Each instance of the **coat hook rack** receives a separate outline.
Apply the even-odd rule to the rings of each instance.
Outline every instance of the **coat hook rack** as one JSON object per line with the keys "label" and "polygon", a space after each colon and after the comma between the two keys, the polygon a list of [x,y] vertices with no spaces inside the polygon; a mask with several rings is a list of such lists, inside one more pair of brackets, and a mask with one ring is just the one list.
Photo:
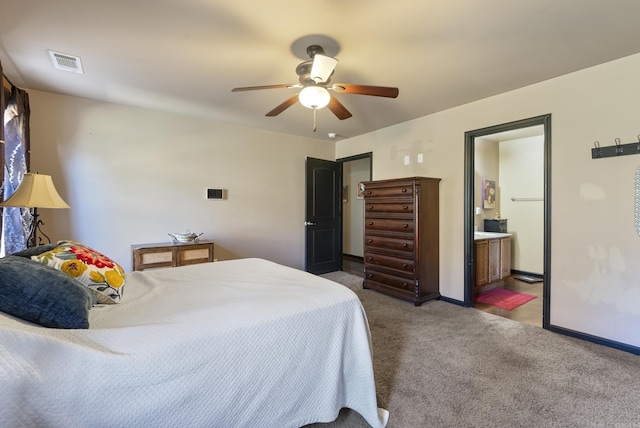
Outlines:
{"label": "coat hook rack", "polygon": [[592,155],[592,159],[604,158],[608,157],[621,156],[635,154],[640,154],[640,135],[638,135],[638,142],[636,142],[625,144],[621,144],[620,138],[614,138],[615,145],[611,146],[601,147],[599,142],[597,141],[594,142],[594,148],[591,149]]}

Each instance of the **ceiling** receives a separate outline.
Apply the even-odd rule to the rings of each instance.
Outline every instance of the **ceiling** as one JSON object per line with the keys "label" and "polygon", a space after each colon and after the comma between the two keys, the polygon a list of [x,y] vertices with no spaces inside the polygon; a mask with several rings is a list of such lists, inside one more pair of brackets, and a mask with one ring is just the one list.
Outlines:
{"label": "ceiling", "polygon": [[[382,0],[324,0],[308,1],[260,0],[101,0],[0,0],[0,58],[6,75],[16,86],[187,115],[272,131],[325,139],[334,132],[338,139],[344,139],[640,52],[640,0],[408,0],[392,3]],[[331,82],[399,87],[397,99],[349,94],[335,95],[354,116],[340,122],[327,108],[318,111],[317,132],[312,131],[313,112],[297,103],[276,117],[265,117],[266,113],[296,93],[300,89],[274,89],[231,93],[233,87],[297,83],[296,67],[301,61],[291,49],[295,41],[306,35],[324,35],[338,43],[338,64]],[[54,69],[47,50],[81,57],[84,75]]]}

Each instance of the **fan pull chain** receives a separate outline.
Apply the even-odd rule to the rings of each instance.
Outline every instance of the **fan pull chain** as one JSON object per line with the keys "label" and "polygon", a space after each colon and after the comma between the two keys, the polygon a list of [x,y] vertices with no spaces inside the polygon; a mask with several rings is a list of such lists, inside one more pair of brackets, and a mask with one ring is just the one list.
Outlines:
{"label": "fan pull chain", "polygon": [[313,132],[316,132],[317,125],[316,120],[316,114],[317,110],[314,106],[313,111]]}

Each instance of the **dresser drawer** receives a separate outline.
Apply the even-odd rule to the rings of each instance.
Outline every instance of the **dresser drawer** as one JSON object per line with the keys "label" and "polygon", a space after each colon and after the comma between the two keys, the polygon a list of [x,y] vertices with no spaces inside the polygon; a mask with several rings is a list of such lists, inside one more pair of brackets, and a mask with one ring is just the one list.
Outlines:
{"label": "dresser drawer", "polygon": [[178,251],[178,265],[180,266],[194,264],[204,263],[212,261],[213,255],[211,249],[207,247],[197,248],[186,249],[182,251]]}
{"label": "dresser drawer", "polygon": [[370,265],[374,265],[378,266],[410,273],[414,272],[414,262],[413,260],[390,256],[381,254],[371,253],[366,252],[364,258],[365,264]]}
{"label": "dresser drawer", "polygon": [[366,270],[365,279],[369,284],[368,285],[372,282],[395,288],[396,289],[411,293],[414,291],[414,286],[415,280],[413,279],[400,277],[387,274],[377,271],[370,268]]}
{"label": "dresser drawer", "polygon": [[414,223],[413,219],[389,219],[369,218],[365,218],[365,234],[367,230],[374,230],[394,232],[398,232],[413,233],[414,229]]}
{"label": "dresser drawer", "polygon": [[382,186],[378,187],[374,185],[365,185],[365,189],[364,193],[365,199],[374,198],[386,198],[409,197],[413,197],[413,184],[409,182],[406,183],[391,185]]}
{"label": "dresser drawer", "polygon": [[406,203],[395,203],[397,202],[389,203],[380,202],[370,203],[369,202],[365,204],[365,212],[382,213],[400,213],[413,214],[414,209],[414,205],[410,202]]}
{"label": "dresser drawer", "polygon": [[386,237],[379,236],[367,235],[364,240],[366,246],[371,248],[382,249],[397,251],[404,251],[409,252],[412,256],[414,248],[414,241],[411,239],[406,239]]}

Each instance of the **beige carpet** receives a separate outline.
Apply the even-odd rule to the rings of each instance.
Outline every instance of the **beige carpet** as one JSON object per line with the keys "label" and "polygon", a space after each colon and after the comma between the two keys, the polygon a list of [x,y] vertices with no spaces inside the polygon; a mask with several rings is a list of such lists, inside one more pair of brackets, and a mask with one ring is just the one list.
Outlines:
{"label": "beige carpet", "polygon": [[[375,374],[379,405],[390,412],[388,428],[450,427],[640,427],[640,357],[635,355],[550,332],[543,329],[441,301],[430,301],[420,307],[368,290],[361,290],[361,278],[341,272],[324,275],[355,289],[366,311],[372,335]],[[367,427],[366,423],[356,412],[343,410],[337,420],[329,424],[315,424],[314,427]]]}
{"label": "beige carpet", "polygon": [[352,290],[357,292],[363,290],[363,278],[341,271],[337,271],[321,275],[319,275],[323,277],[339,283],[346,286]]}

